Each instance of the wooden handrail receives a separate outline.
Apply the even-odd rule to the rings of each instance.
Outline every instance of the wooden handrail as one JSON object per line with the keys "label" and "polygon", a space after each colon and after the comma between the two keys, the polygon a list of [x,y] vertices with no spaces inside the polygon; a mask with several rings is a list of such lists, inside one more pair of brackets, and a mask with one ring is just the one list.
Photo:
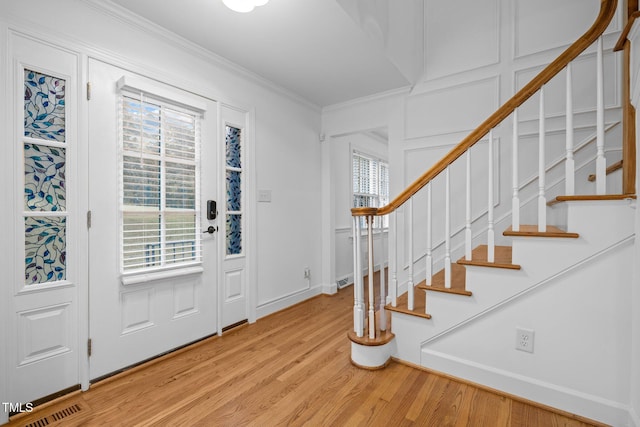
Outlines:
{"label": "wooden handrail", "polygon": [[379,208],[364,207],[351,209],[352,216],[386,215],[396,210],[445,169],[510,115],[514,110],[525,102],[592,44],[604,33],[615,13],[618,0],[601,0],[601,6],[599,14],[592,26],[585,33],[511,98],[506,102],[478,127],[474,130],[436,164],[429,169],[387,205]]}

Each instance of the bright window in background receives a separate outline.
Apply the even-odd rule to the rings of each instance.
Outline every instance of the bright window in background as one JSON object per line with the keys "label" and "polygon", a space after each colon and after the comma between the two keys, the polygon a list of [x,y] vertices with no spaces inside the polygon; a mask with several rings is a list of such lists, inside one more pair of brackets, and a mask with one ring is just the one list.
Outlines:
{"label": "bright window in background", "polygon": [[193,264],[201,262],[199,193],[200,165],[200,117],[198,113],[142,93],[123,92],[120,97],[121,181],[121,259],[123,272],[146,271]]}
{"label": "bright window in background", "polygon": [[[389,203],[389,172],[388,163],[382,160],[361,152],[353,151],[352,156],[352,177],[353,207],[382,207]],[[388,227],[388,216],[384,216],[381,221],[384,228]],[[361,223],[361,227],[366,227],[366,222],[363,216]],[[374,225],[380,227],[379,218],[378,217]]]}

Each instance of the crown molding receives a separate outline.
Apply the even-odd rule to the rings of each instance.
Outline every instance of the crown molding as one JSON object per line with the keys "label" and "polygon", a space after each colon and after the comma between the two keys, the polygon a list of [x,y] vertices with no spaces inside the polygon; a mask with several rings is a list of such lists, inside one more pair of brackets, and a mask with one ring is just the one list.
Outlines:
{"label": "crown molding", "polygon": [[275,83],[258,74],[239,65],[213,52],[170,31],[165,28],[146,19],[109,0],[81,0],[87,5],[99,12],[123,23],[137,30],[142,31],[162,41],[199,58],[213,65],[224,69],[235,75],[239,75],[270,91],[278,93],[304,106],[317,112],[321,112],[321,107],[298,94]]}

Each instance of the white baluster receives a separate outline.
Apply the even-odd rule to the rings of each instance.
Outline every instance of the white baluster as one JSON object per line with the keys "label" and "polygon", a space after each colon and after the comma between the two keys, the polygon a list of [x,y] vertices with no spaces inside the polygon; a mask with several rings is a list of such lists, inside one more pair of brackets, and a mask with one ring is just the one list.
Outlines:
{"label": "white baluster", "polygon": [[432,286],[433,266],[432,243],[432,185],[430,181],[426,186],[427,196],[427,237],[426,260],[426,286]]}
{"label": "white baluster", "polygon": [[538,171],[539,175],[538,180],[538,232],[545,232],[547,227],[546,220],[546,202],[547,204],[545,193],[545,140],[546,136],[545,117],[544,94],[545,86],[542,86],[539,93],[540,98],[539,103],[539,160]]}
{"label": "white baluster", "polygon": [[597,138],[596,143],[597,147],[596,164],[596,194],[606,194],[606,161],[604,153],[604,82],[603,59],[603,43],[602,36],[598,39],[597,46],[597,131]]}
{"label": "white baluster", "polygon": [[374,259],[373,236],[373,216],[369,215],[367,216],[368,232],[368,285],[369,313],[368,311],[369,320],[368,324],[369,330],[369,338],[374,340],[376,331],[375,324],[375,309],[374,286]]}
{"label": "white baluster", "polygon": [[519,141],[518,118],[518,110],[515,108],[513,115],[513,130],[512,169],[512,230],[515,231],[519,231],[520,223],[520,211],[519,188],[519,163],[518,159],[519,155]]}
{"label": "white baluster", "polygon": [[491,129],[489,133],[488,148],[488,216],[487,249],[487,262],[495,262],[495,244],[494,221],[494,178],[493,143],[493,132]]}
{"label": "white baluster", "polygon": [[390,260],[391,264],[391,287],[390,285],[391,299],[392,299],[391,303],[393,307],[397,307],[397,297],[398,293],[397,280],[397,210],[393,210],[391,217],[393,242],[390,246],[391,248]]}
{"label": "white baluster", "polygon": [[358,337],[362,337],[364,333],[364,321],[363,298],[364,291],[362,277],[362,257],[360,237],[360,217],[356,216],[353,217],[354,223],[353,229],[354,249],[354,331]]}
{"label": "white baluster", "polygon": [[408,205],[408,240],[409,252],[408,250],[409,265],[408,274],[409,274],[407,287],[408,305],[409,310],[414,310],[414,270],[413,229],[413,198],[410,198]]}
{"label": "white baluster", "polygon": [[574,136],[573,113],[572,76],[572,63],[568,63],[566,70],[566,150],[565,173],[565,195],[575,195],[575,171],[574,148]]}
{"label": "white baluster", "polygon": [[[426,187],[427,195],[427,236],[426,263],[426,275],[425,282],[427,286],[432,286],[433,266],[432,243],[432,197],[431,182],[429,182]],[[427,312],[427,292],[425,292],[425,315]]]}
{"label": "white baluster", "polygon": [[386,315],[385,313],[386,295],[385,260],[385,254],[386,256],[384,233],[383,218],[379,216],[380,242],[381,246],[380,250],[381,254],[380,261],[380,300],[379,311],[380,315],[379,320],[379,329],[382,331],[386,331]]}
{"label": "white baluster", "polygon": [[471,209],[471,153],[469,148],[466,153],[466,201],[465,224],[465,259],[469,261],[472,259],[472,237],[471,222],[472,218]]}
{"label": "white baluster", "polygon": [[450,168],[448,165],[445,172],[445,253],[444,264],[445,288],[451,288],[451,273],[451,258],[450,249],[451,245],[450,238],[451,230],[450,217]]}

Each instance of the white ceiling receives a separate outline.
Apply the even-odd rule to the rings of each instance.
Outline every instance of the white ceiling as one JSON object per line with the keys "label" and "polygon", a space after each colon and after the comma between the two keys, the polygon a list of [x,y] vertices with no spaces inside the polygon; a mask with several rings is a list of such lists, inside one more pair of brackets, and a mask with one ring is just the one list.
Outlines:
{"label": "white ceiling", "polygon": [[242,14],[231,11],[222,4],[222,0],[111,0],[116,4],[261,76],[319,106],[326,106],[373,94],[407,86],[409,82],[384,54],[383,50],[370,39],[340,6],[336,0],[271,0],[266,6],[257,7],[252,13]]}

